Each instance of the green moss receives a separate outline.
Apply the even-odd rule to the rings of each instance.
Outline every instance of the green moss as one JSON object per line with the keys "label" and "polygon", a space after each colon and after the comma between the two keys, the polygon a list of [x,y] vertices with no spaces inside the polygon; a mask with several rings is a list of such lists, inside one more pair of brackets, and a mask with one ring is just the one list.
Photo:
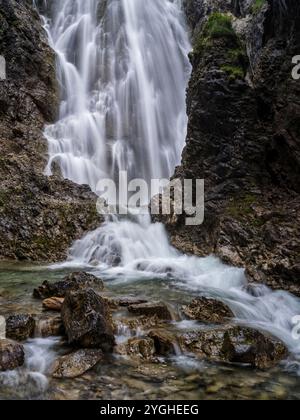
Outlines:
{"label": "green moss", "polygon": [[253,4],[251,8],[252,13],[255,14],[259,13],[265,4],[266,2],[266,0],[254,0]]}
{"label": "green moss", "polygon": [[196,38],[194,42],[194,52],[200,52],[204,49],[212,45],[214,40],[224,38],[232,40],[236,40],[237,36],[232,26],[232,19],[229,15],[221,13],[216,12],[211,14],[208,19],[202,31]]}
{"label": "green moss", "polygon": [[235,80],[241,78],[239,79],[243,79],[245,75],[244,69],[241,67],[229,65],[223,65],[225,66],[221,66],[221,70],[227,73],[228,74],[230,79]]}
{"label": "green moss", "polygon": [[232,19],[229,15],[216,12],[211,14],[204,28],[204,35],[211,38],[222,38],[224,37],[235,38],[236,34],[232,26]]}

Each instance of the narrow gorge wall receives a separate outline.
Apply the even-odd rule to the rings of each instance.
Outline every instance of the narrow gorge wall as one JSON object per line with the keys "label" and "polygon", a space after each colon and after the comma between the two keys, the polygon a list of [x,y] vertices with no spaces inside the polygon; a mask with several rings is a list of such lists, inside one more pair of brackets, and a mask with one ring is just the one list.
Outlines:
{"label": "narrow gorge wall", "polygon": [[61,178],[59,174],[50,178],[43,175],[47,159],[47,144],[43,136],[44,125],[54,121],[58,112],[59,95],[55,72],[55,55],[49,47],[38,13],[32,8],[32,1],[0,0],[0,53],[6,60],[7,80],[0,80],[0,258],[10,258],[52,261],[65,258],[67,250],[74,239],[82,236],[85,231],[95,228],[99,222],[95,205],[95,197],[88,188],[78,186]]}
{"label": "narrow gorge wall", "polygon": [[300,54],[300,5],[298,0],[268,0],[185,0],[185,7],[192,32],[194,48],[191,57],[193,71],[187,94],[188,113],[189,119],[187,143],[183,153],[182,164],[176,171],[176,176],[188,178],[204,178],[206,185],[206,212],[204,224],[195,229],[185,226],[183,217],[164,220],[170,233],[173,244],[181,250],[201,255],[216,253],[226,262],[239,266],[246,266],[250,278],[277,287],[299,291],[300,273],[300,199],[299,195],[300,153],[300,82],[292,78],[292,57]]}

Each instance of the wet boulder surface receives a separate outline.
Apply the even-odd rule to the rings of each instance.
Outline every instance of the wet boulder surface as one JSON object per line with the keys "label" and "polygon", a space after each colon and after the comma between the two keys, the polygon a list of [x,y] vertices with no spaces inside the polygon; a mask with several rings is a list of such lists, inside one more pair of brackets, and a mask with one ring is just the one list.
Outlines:
{"label": "wet boulder surface", "polygon": [[221,328],[187,333],[182,335],[179,339],[182,348],[193,353],[201,359],[217,362],[223,362],[250,365],[252,368],[265,369],[271,368],[287,357],[288,352],[284,344],[280,341],[266,334],[247,328],[235,326],[224,326]]}
{"label": "wet boulder surface", "polygon": [[104,284],[102,280],[98,278],[91,274],[84,272],[76,272],[68,275],[63,278],[65,279],[52,283],[46,281],[40,286],[33,291],[33,296],[38,299],[46,299],[54,297],[64,298],[66,294],[69,290],[76,290],[85,288],[89,287],[95,289],[93,290],[102,291],[104,288]]}
{"label": "wet boulder surface", "polygon": [[6,320],[6,334],[7,338],[17,341],[24,341],[34,336],[34,332],[36,323],[34,317],[30,315],[24,314],[17,314],[9,316]]}
{"label": "wet boulder surface", "polygon": [[107,304],[103,298],[98,295],[91,289],[84,289],[86,290],[69,291],[66,295],[61,311],[62,319],[66,332],[68,338],[69,344],[83,348],[97,348],[101,349],[105,352],[112,352],[115,342],[111,315]]}
{"label": "wet boulder surface", "polygon": [[94,367],[98,363],[103,359],[103,354],[101,350],[97,349],[81,349],[70,354],[63,356],[56,360],[52,368],[52,377],[58,379],[68,379],[75,378],[82,375],[86,372]]}

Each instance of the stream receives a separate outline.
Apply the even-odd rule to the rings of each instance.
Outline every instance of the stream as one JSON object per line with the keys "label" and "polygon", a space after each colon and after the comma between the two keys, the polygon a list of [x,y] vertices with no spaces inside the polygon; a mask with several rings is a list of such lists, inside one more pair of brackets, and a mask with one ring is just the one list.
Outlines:
{"label": "stream", "polygon": [[[291,357],[280,366],[264,373],[237,366],[216,365],[198,361],[191,355],[177,354],[158,363],[139,363],[114,354],[111,360],[73,381],[49,379],[49,367],[57,355],[64,353],[64,345],[59,338],[36,338],[25,343],[26,365],[18,371],[0,374],[0,398],[111,399],[207,399],[211,398],[298,399],[300,394],[300,381],[298,377],[300,352],[300,340],[293,337],[293,318],[300,314],[300,299],[280,290],[275,292],[262,285],[248,285],[243,269],[226,266],[213,256],[202,258],[182,254],[170,245],[166,231],[162,224],[152,223],[150,214],[128,218],[110,217],[96,230],[87,234],[72,245],[66,262],[47,267],[39,265],[3,264],[0,268],[0,302],[2,314],[19,313],[41,314],[42,308],[32,297],[32,289],[45,280],[60,280],[67,272],[83,269],[103,279],[109,296],[140,296],[147,299],[165,301],[178,314],[181,305],[200,295],[216,298],[228,305],[234,313],[237,323],[270,333],[285,342]],[[127,171],[129,179],[141,178],[148,182],[158,178],[169,178],[180,161],[187,128],[185,93],[191,70],[188,55],[191,48],[180,0],[56,0],[50,8],[51,15],[41,17],[51,45],[57,54],[57,74],[61,89],[61,101],[59,117],[56,123],[45,128],[49,151],[49,161],[44,173],[51,175],[54,162],[59,166],[64,177],[80,184],[87,184],[96,193],[99,180],[107,178],[117,180],[120,171]],[[202,326],[179,317],[169,328],[192,331]],[[118,340],[127,339],[128,331],[120,329]]]}

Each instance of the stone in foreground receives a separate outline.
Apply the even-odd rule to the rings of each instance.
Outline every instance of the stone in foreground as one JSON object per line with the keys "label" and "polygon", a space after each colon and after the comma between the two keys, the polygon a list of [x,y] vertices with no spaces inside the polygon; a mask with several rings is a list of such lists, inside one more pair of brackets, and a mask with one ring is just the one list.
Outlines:
{"label": "stone in foreground", "polygon": [[192,332],[187,333],[182,335],[179,339],[181,346],[184,351],[189,351],[195,353],[200,359],[207,359],[216,362],[224,362],[246,364],[254,368],[265,369],[273,367],[286,357],[288,353],[286,348],[282,342],[270,336],[248,328],[226,326],[212,330]]}
{"label": "stone in foreground", "polygon": [[0,342],[0,371],[5,371],[12,370],[16,369],[24,364],[25,355],[24,353],[24,349],[22,345],[14,341],[6,339],[2,339]]}
{"label": "stone in foreground", "polygon": [[172,320],[172,315],[170,311],[167,306],[163,303],[158,302],[156,303],[146,303],[131,305],[128,307],[128,311],[131,313],[135,315],[141,315],[151,317],[155,316],[159,319],[166,320]]}
{"label": "stone in foreground", "polygon": [[94,276],[94,275],[83,272],[75,272],[65,277],[63,280],[53,283],[46,281],[40,286],[36,289],[34,289],[33,296],[38,299],[45,299],[53,297],[57,297],[64,298],[67,292],[71,290],[78,290],[84,288],[91,288],[97,291],[102,291],[104,288],[104,284],[102,280]]}
{"label": "stone in foreground", "polygon": [[24,341],[29,338],[33,337],[35,328],[35,321],[33,317],[29,315],[23,314],[16,314],[8,317],[6,321],[6,337],[13,340],[20,341]]}
{"label": "stone in foreground", "polygon": [[111,317],[107,304],[104,299],[99,296],[91,289],[85,290],[69,291],[66,296],[62,308],[62,319],[68,338],[69,344],[83,348],[99,348],[106,352],[112,352],[115,342]]}
{"label": "stone in foreground", "polygon": [[182,308],[183,313],[190,319],[199,321],[205,323],[210,323],[219,324],[227,322],[229,318],[233,318],[234,316],[233,312],[225,304],[220,301],[214,299],[210,299],[202,297],[193,300],[190,305],[184,306]]}
{"label": "stone in foreground", "polygon": [[101,350],[97,349],[82,349],[75,352],[65,356],[60,357],[54,364],[53,369],[52,376],[57,379],[70,378],[75,378],[82,375],[86,372],[94,367],[98,363],[103,359],[103,354]]}

